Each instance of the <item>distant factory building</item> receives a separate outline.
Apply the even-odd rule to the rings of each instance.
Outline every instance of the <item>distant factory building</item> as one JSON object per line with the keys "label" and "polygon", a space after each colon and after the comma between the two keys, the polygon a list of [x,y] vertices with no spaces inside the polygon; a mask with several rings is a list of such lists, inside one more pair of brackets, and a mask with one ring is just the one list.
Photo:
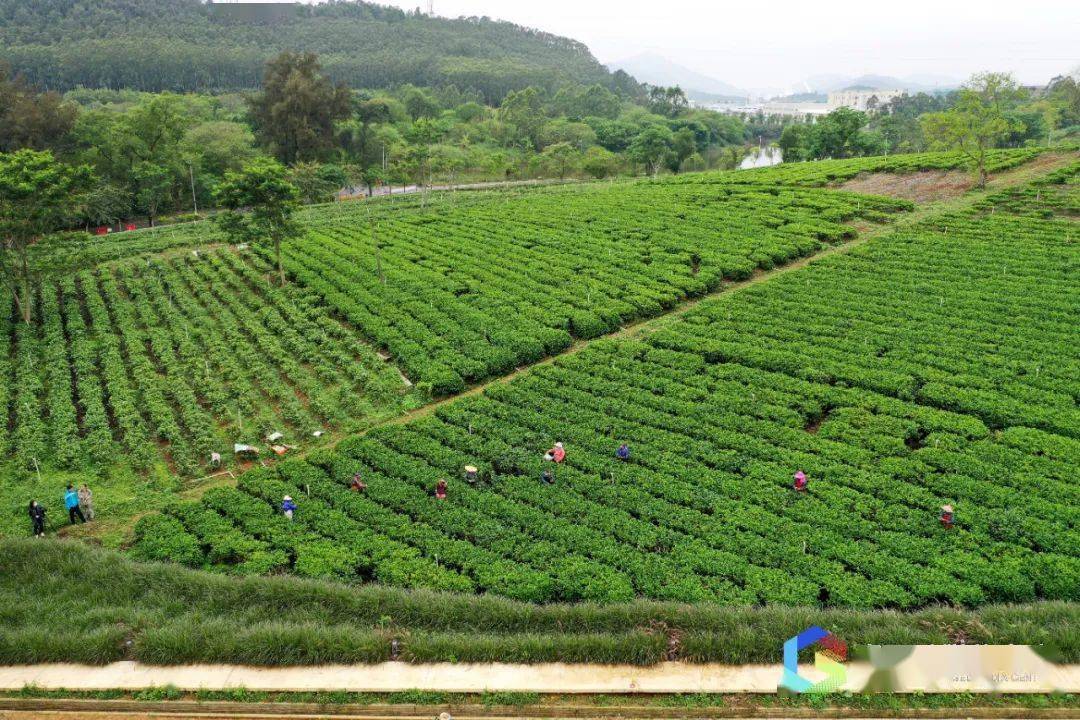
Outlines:
{"label": "distant factory building", "polygon": [[861,111],[880,107],[895,99],[906,95],[905,90],[857,89],[847,89],[828,93],[828,105],[830,110],[841,107],[845,107]]}

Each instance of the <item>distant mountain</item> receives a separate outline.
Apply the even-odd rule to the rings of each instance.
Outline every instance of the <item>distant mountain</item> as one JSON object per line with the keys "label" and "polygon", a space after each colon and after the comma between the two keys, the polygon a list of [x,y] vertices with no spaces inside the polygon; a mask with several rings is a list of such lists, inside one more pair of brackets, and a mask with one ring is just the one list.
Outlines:
{"label": "distant mountain", "polygon": [[617,81],[579,41],[488,18],[441,18],[356,0],[338,0],[321,4],[243,5],[185,0],[0,0],[0,57],[34,84],[60,91],[80,86],[182,91],[251,89],[260,85],[265,62],[285,48],[317,52],[330,77],[360,89],[410,84],[452,86],[480,91],[488,101],[497,102],[509,91],[537,84],[552,89],[571,83],[617,85]]}
{"label": "distant mountain", "polygon": [[848,76],[833,74],[811,76],[795,87],[800,91],[805,92],[825,93],[849,88],[892,89],[902,89],[911,92],[927,92],[953,89],[960,85],[961,81],[947,76],[927,74],[917,74],[900,78],[892,76],[869,74],[858,76]]}
{"label": "distant mountain", "polygon": [[607,64],[610,70],[624,70],[640,82],[665,86],[679,85],[691,99],[706,102],[737,98],[746,98],[750,93],[730,84],[680,65],[653,53],[643,53],[624,60]]}

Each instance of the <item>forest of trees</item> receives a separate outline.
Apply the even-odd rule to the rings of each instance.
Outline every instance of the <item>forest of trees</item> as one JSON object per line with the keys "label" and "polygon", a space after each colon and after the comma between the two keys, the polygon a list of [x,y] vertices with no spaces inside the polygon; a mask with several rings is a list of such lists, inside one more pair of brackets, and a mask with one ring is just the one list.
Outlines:
{"label": "forest of trees", "polygon": [[621,95],[602,84],[564,86],[554,91],[535,85],[509,92],[498,107],[486,104],[481,92],[449,86],[426,88],[408,84],[391,89],[353,90],[329,77],[315,54],[284,52],[265,65],[260,92],[212,94],[149,93],[130,90],[77,89],[63,94],[41,90],[0,63],[0,153],[22,149],[47,150],[66,164],[90,167],[95,182],[72,203],[70,224],[87,227],[109,225],[139,217],[154,225],[160,216],[214,207],[223,178],[260,156],[270,156],[285,165],[304,202],[325,202],[346,185],[370,191],[378,186],[544,178],[594,177],[732,167],[741,160],[749,134],[740,119],[690,107],[679,88],[650,88],[635,97]]}
{"label": "forest of trees", "polygon": [[487,103],[497,103],[509,91],[536,85],[552,91],[565,84],[600,84],[624,95],[641,90],[626,73],[609,73],[581,42],[485,18],[445,19],[352,0],[337,0],[315,5],[298,4],[285,18],[260,22],[230,18],[230,5],[205,4],[195,0],[0,0],[0,56],[36,86],[62,91],[83,87],[152,91],[197,92],[251,89],[259,86],[265,62],[283,50],[299,48],[318,54],[324,69],[333,80],[357,88],[382,88],[410,84],[421,86],[455,85],[478,93]]}
{"label": "forest of trees", "polygon": [[953,142],[946,140],[948,126],[965,112],[968,126],[994,126],[993,133],[980,141],[987,147],[1019,147],[1031,144],[1050,144],[1054,139],[1080,135],[1080,86],[1072,74],[1058,78],[1048,87],[1037,91],[1021,88],[1010,75],[1001,73],[982,73],[974,76],[958,90],[947,93],[906,95],[864,112],[840,108],[823,117],[785,124],[777,141],[787,162],[881,154],[917,152],[944,146],[960,147],[953,132]]}

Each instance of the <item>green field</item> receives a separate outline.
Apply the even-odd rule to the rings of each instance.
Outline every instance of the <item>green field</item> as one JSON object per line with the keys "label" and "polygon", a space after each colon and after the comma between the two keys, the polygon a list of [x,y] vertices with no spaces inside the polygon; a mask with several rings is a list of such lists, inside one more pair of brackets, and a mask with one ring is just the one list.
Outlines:
{"label": "green field", "polygon": [[[409,587],[490,592],[532,601],[621,600],[644,597],[703,602],[909,608],[944,602],[966,605],[1080,597],[1080,497],[1068,477],[1080,454],[1079,372],[1073,345],[1080,295],[1075,279],[1077,228],[1070,220],[1046,220],[974,211],[936,217],[771,282],[710,300],[642,339],[605,342],[412,423],[381,428],[299,461],[245,474],[236,489],[212,490],[199,510],[182,504],[145,523],[136,551],[152,559],[175,556],[195,566],[292,568],[303,574],[369,578]],[[456,478],[465,464],[477,464],[494,479],[478,490],[456,482],[446,504],[430,499],[439,477]],[[560,439],[570,454],[553,488],[539,484],[542,451]],[[286,493],[302,499],[295,524],[274,513],[275,502]],[[946,502],[957,507],[959,526],[948,532],[937,524],[937,509]],[[795,497],[788,485],[797,468],[813,478],[809,494]],[[361,496],[346,489],[353,472],[363,472],[370,489]],[[625,464],[613,457],[618,443],[629,442],[634,455]]]}
{"label": "green field", "polygon": [[[36,289],[34,324],[22,325],[9,298],[0,309],[0,407],[6,408],[8,433],[0,437],[0,447],[10,459],[0,469],[0,486],[12,489],[0,527],[20,533],[31,497],[51,504],[63,483],[90,478],[99,489],[98,504],[113,521],[153,508],[218,469],[209,462],[215,451],[234,470],[233,443],[255,444],[267,453],[266,435],[281,432],[283,444],[302,451],[364,429],[431,399],[561,352],[575,343],[666,312],[679,303],[849,238],[852,220],[885,222],[912,205],[902,201],[809,189],[703,186],[692,190],[642,181],[491,192],[448,193],[429,201],[423,198],[319,206],[301,214],[308,234],[285,248],[286,267],[294,281],[286,288],[270,287],[267,258],[260,251],[226,246],[213,224],[203,222],[95,238],[52,239],[34,248],[34,263],[53,274]],[[131,532],[121,522],[107,534],[114,545]],[[65,519],[54,509],[49,519],[58,524]]]}
{"label": "green field", "polygon": [[[1026,168],[1030,151],[997,155],[996,168],[1015,168],[997,187],[926,207],[817,186],[867,172],[957,167],[956,155],[814,163],[741,173],[330,205],[304,211],[307,234],[284,248],[290,286],[272,288],[263,252],[227,247],[203,224],[87,243],[65,258],[59,246],[42,247],[38,258],[70,269],[38,288],[36,325],[23,326],[8,312],[0,338],[0,405],[8,409],[0,534],[23,534],[29,497],[44,499],[54,530],[65,520],[57,503],[63,481],[91,480],[100,520],[77,530],[123,548],[135,561],[171,561],[194,569],[142,564],[65,545],[12,543],[12,572],[1,582],[9,623],[0,640],[8,661],[134,657],[159,662],[229,660],[265,663],[383,660],[389,636],[406,637],[407,659],[659,660],[676,632],[682,660],[772,661],[777,640],[820,618],[851,642],[943,642],[956,630],[994,642],[1055,640],[1075,657],[1080,576],[1080,495],[1070,478],[1080,458],[1080,366],[1074,346],[1080,305],[1076,153]],[[230,463],[232,442],[261,442],[273,430],[301,456],[250,469]],[[72,639],[36,640],[34,617],[63,617],[85,615]],[[212,451],[222,452],[239,477],[194,484]],[[550,487],[540,481],[543,451],[560,440],[569,453]],[[17,578],[35,566],[55,568],[47,589],[23,588]],[[77,564],[101,592],[62,589]],[[486,483],[472,488],[459,479],[464,464],[477,464]],[[946,531],[936,517],[941,504],[954,505],[958,524]],[[808,493],[793,493],[790,476],[801,468],[811,479]],[[454,399],[455,393],[520,369],[515,377]],[[286,493],[300,505],[292,523],[277,510]],[[769,276],[769,272],[822,251],[827,256]],[[451,481],[447,501],[432,498],[439,478]],[[355,472],[364,473],[366,493],[347,489]],[[629,462],[613,456],[620,442],[630,443]],[[316,579],[261,579],[268,573]]]}
{"label": "green field", "polygon": [[887,221],[889,213],[911,208],[906,202],[848,194],[766,187],[685,187],[673,184],[624,183],[577,186],[494,196],[381,218],[375,231],[369,227],[364,206],[352,204],[323,218],[311,216],[309,237],[291,245],[286,254],[287,271],[323,296],[334,309],[396,358],[408,373],[440,395],[461,391],[467,383],[506,372],[567,348],[575,339],[599,337],[633,321],[662,314],[680,301],[716,290],[725,281],[745,279],[757,269],[766,269],[812,253],[855,232],[843,222],[859,218]]}
{"label": "green field", "polygon": [[[727,183],[760,183],[816,187],[831,185],[849,180],[861,174],[882,172],[904,174],[922,171],[937,171],[956,170],[966,167],[967,160],[959,153],[923,152],[896,155],[782,164],[778,166],[751,169],[734,173],[710,173],[684,175],[681,181],[691,184],[720,182]],[[986,168],[991,173],[1013,168],[1031,160],[1041,153],[1041,148],[1012,150],[988,150]]]}

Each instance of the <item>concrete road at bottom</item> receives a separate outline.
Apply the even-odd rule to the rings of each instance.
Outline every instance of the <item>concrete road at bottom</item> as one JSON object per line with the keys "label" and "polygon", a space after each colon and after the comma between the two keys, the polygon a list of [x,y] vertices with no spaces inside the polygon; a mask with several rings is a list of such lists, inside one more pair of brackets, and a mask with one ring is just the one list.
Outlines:
{"label": "concrete road at bottom", "polygon": [[164,718],[183,720],[294,718],[333,720],[438,720],[445,712],[454,720],[662,720],[752,720],[824,720],[828,719],[891,720],[905,719],[944,720],[967,718],[982,720],[1007,720],[1025,718],[1036,720],[1063,720],[1075,718],[1080,714],[1076,708],[983,707],[946,708],[899,707],[889,710],[839,706],[806,708],[757,706],[740,703],[729,707],[711,707],[545,704],[530,706],[444,705],[329,705],[275,702],[257,703],[230,702],[162,701],[0,698],[0,720],[158,720]]}

